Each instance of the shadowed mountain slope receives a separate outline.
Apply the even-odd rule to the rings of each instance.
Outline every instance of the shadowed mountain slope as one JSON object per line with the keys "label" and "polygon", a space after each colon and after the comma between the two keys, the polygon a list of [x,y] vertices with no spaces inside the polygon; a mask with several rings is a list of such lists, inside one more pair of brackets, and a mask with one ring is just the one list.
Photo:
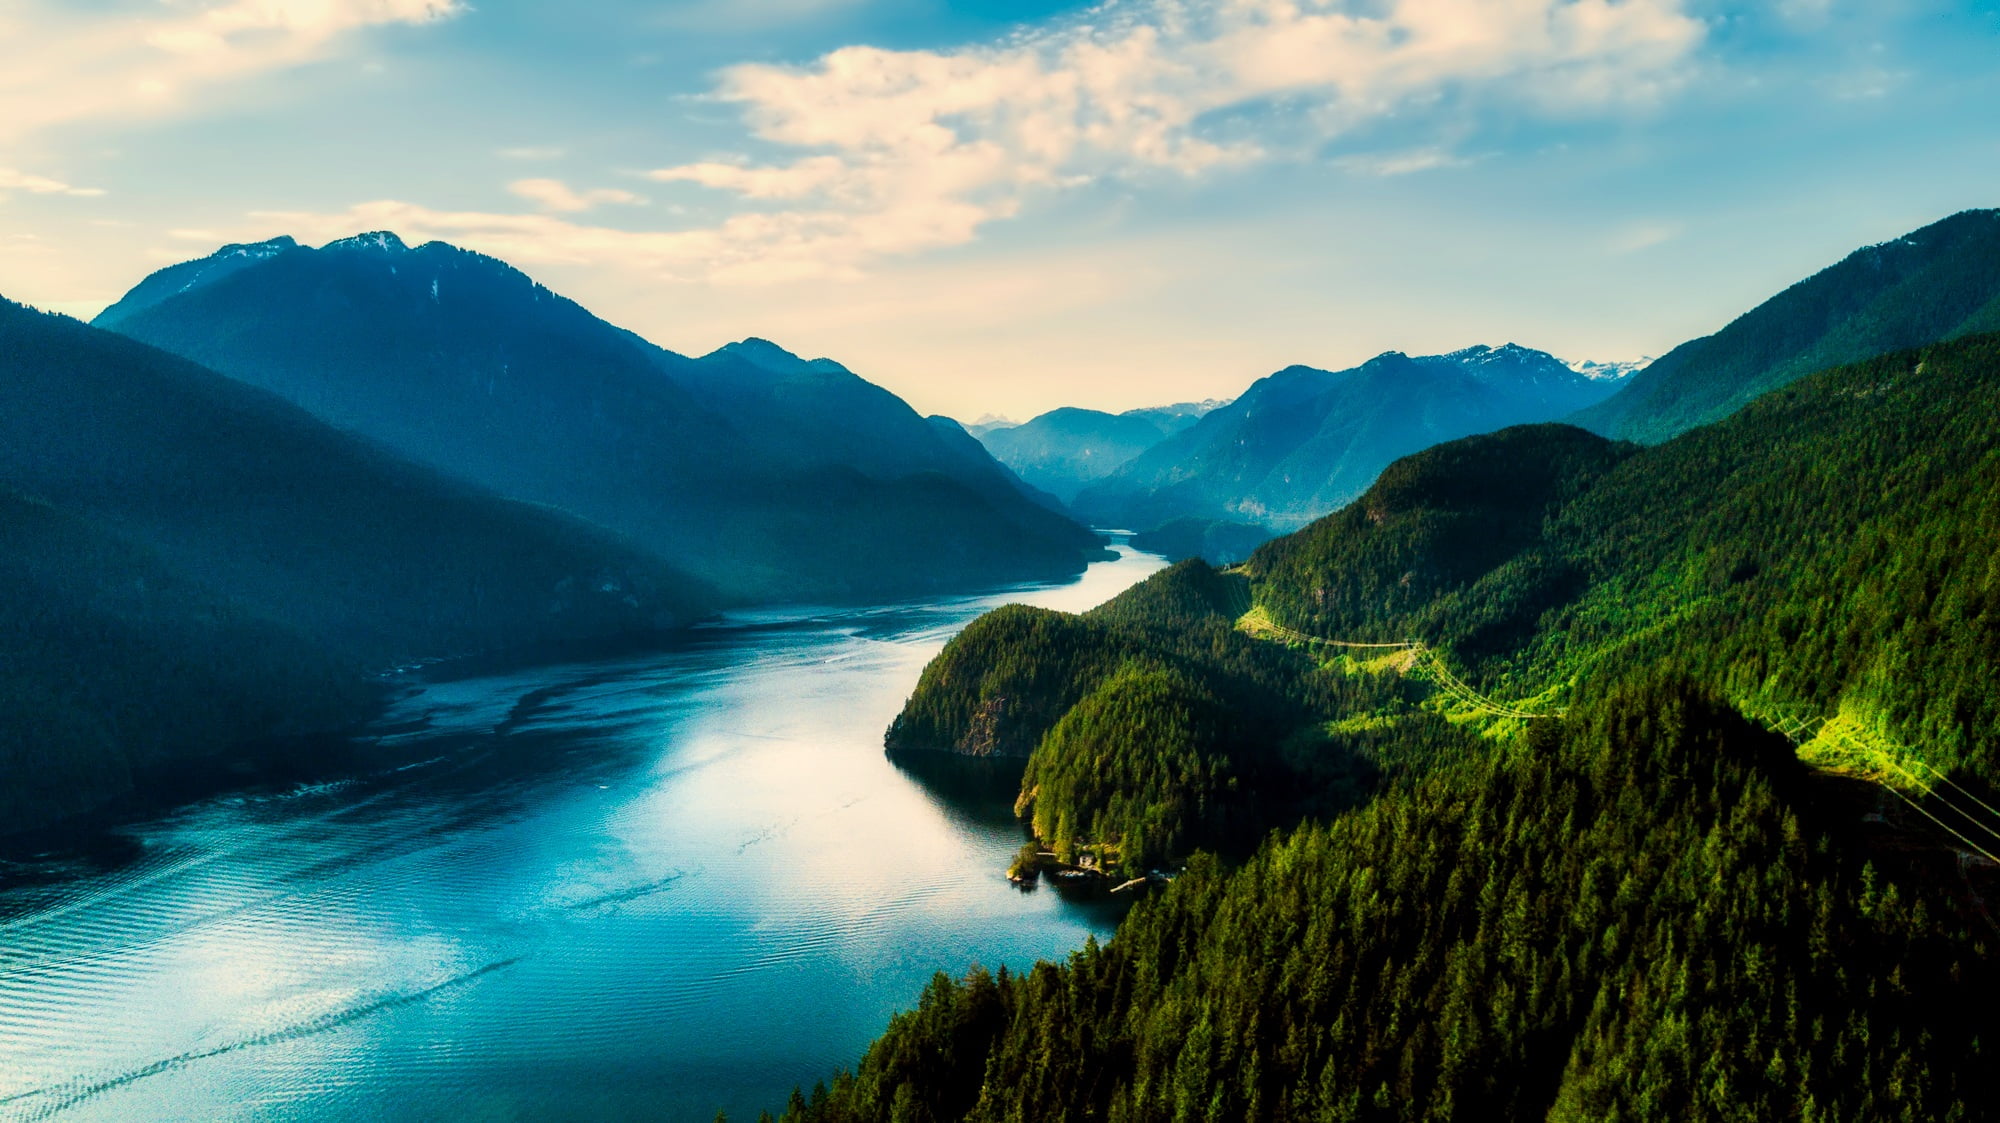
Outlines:
{"label": "shadowed mountain slope", "polygon": [[371,694],[366,676],[404,661],[676,627],[712,610],[714,591],[608,532],[553,510],[498,498],[332,428],[278,398],[111,333],[0,301],[0,479],[8,530],[0,558],[17,593],[0,608],[0,652],[9,704],[0,706],[0,764],[15,793],[43,792],[13,825],[89,805],[127,785],[133,772],[228,749],[252,738],[324,728],[360,717]]}
{"label": "shadowed mountain slope", "polygon": [[675,355],[603,322],[501,262],[437,242],[411,249],[387,233],[358,236],[312,250],[280,240],[161,271],[99,317],[98,324],[183,355],[287,398],[334,425],[376,438],[407,456],[509,496],[561,507],[620,532],[740,598],[793,599],[866,597],[1074,573],[1099,546],[1093,535],[1027,497],[999,466],[970,458],[896,398],[826,360],[806,362],[763,341],[746,341],[697,360]]}
{"label": "shadowed mountain slope", "polygon": [[1147,529],[1183,517],[1297,527],[1360,495],[1390,461],[1440,441],[1563,416],[1612,392],[1617,382],[1583,376],[1547,354],[1510,344],[1500,348],[1475,347],[1446,355],[1414,357],[1391,351],[1349,371],[1331,372],[1297,365],[1257,381],[1238,399],[1131,460],[1110,477],[1083,490],[1072,506],[1093,523]]}

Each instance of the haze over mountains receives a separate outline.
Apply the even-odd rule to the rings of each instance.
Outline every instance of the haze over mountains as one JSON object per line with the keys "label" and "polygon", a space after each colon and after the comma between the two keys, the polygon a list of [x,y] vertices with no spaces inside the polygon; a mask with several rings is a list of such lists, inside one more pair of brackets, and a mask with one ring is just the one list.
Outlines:
{"label": "haze over mountains", "polygon": [[410,249],[391,233],[373,233],[308,249],[288,239],[232,248],[154,273],[94,322],[276,393],[341,428],[378,440],[406,456],[501,494],[556,506],[618,532],[734,597],[760,600],[874,597],[1078,572],[1097,544],[1093,535],[1023,490],[999,464],[922,419],[898,399],[827,360],[808,362],[757,339],[694,360],[663,349],[600,320],[498,260],[436,242]]}
{"label": "haze over mountains", "polygon": [[96,805],[149,771],[275,735],[326,730],[371,712],[369,674],[397,662],[673,628],[733,602],[893,596],[1075,573],[1101,545],[1063,506],[1096,523],[1140,529],[1143,547],[1234,561],[1274,530],[1324,514],[1366,489],[1394,458],[1448,438],[1565,416],[1615,435],[1656,441],[1825,362],[2000,328],[2000,212],[1974,210],[1856,254],[1633,374],[1617,363],[1574,368],[1516,344],[1419,358],[1391,352],[1345,372],[1293,366],[1256,382],[1238,400],[1112,413],[1059,409],[1020,426],[980,427],[1024,481],[950,418],[926,418],[833,360],[804,358],[759,338],[684,357],[607,324],[498,261],[436,242],[412,249],[385,232],[307,248],[287,238],[230,248],[150,275],[88,327],[10,305],[0,308],[0,502],[8,522],[4,566],[24,595],[4,606],[0,653],[9,662],[0,752],[20,826]]}
{"label": "haze over mountains", "polygon": [[1653,443],[1728,414],[1763,393],[1811,372],[1895,349],[2000,329],[2000,210],[1966,211],[1892,241],[1870,246],[1778,294],[1715,333],[1681,345],[1656,360],[1565,364],[1548,354],[1511,344],[1418,358],[1391,351],[1345,372],[1293,366],[1260,380],[1233,401],[1156,426],[1143,424],[1147,410],[1116,414],[1059,408],[1022,425],[984,424],[973,427],[996,456],[1030,481],[1058,496],[1084,522],[1137,529],[1141,548],[1224,563],[1242,560],[1261,541],[1323,515],[1362,492],[1392,459],[1439,442],[1523,423],[1564,419],[1607,436]]}
{"label": "haze over mountains", "polygon": [[1092,523],[1147,529],[1177,518],[1231,521],[1280,528],[1296,527],[1333,509],[1364,490],[1391,460],[1437,442],[1522,423],[1555,419],[1601,400],[1618,388],[1619,377],[1588,377],[1544,352],[1510,344],[1497,348],[1477,346],[1444,355],[1414,357],[1391,351],[1349,370],[1331,371],[1296,365],[1259,380],[1233,401],[1139,455],[1077,495],[1072,507]]}
{"label": "haze over mountains", "polygon": [[1072,407],[1053,409],[1021,424],[978,424],[970,430],[993,455],[1027,482],[1069,504],[1088,483],[1104,478],[1160,441],[1193,425],[1205,414],[1228,403],[1220,400],[1130,410],[1116,414]]}

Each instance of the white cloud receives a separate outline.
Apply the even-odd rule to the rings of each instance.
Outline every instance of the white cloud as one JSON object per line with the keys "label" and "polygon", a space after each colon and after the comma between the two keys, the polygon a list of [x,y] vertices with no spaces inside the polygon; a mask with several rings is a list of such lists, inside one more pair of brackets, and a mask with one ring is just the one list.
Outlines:
{"label": "white cloud", "polygon": [[514,181],[507,186],[513,194],[538,204],[545,210],[569,213],[583,212],[601,204],[639,205],[647,201],[642,197],[623,189],[604,188],[576,191],[561,181],[547,178],[531,178]]}
{"label": "white cloud", "polygon": [[9,168],[0,167],[0,199],[8,191],[22,191],[34,194],[71,196],[76,197],[97,197],[105,194],[104,189],[89,187],[78,187],[47,177],[25,173]]}
{"label": "white cloud", "polygon": [[[745,282],[857,276],[872,260],[969,243],[989,223],[1017,214],[1039,194],[1099,181],[1195,177],[1262,161],[1310,157],[1335,138],[1391,116],[1414,117],[1427,107],[1460,100],[1542,116],[1603,114],[1654,101],[1682,80],[1706,28],[1673,0],[1129,0],[1111,3],[1052,29],[950,50],[839,49],[801,67],[750,63],[723,71],[711,99],[737,108],[754,141],[789,158],[762,161],[735,154],[651,171],[654,181],[703,187],[733,196],[738,211],[718,224],[696,229],[637,233],[577,223],[549,214],[518,215],[435,210],[404,202],[368,202],[337,215],[285,215],[328,237],[383,226],[445,238],[516,260],[621,263],[679,278]],[[1406,174],[1462,161],[1443,148],[1346,156],[1350,169],[1378,175]],[[541,178],[512,186],[547,211],[572,214],[614,199]]]}
{"label": "white cloud", "polygon": [[[1081,21],[1004,43],[937,52],[845,47],[803,67],[746,64],[725,71],[714,97],[738,106],[756,139],[802,155],[774,164],[729,157],[653,171],[656,180],[697,184],[738,195],[769,221],[738,224],[738,232],[775,239],[769,250],[821,259],[830,273],[853,270],[874,254],[907,252],[968,242],[985,223],[1017,213],[1035,192],[1112,177],[1193,176],[1221,167],[1305,154],[1328,138],[1422,103],[1472,94],[1542,113],[1595,113],[1653,99],[1674,85],[1706,29],[1674,0],[1233,0],[1205,6],[1181,0],[1138,0],[1101,6]],[[1454,163],[1448,152],[1428,150],[1352,160],[1359,170],[1398,174]],[[818,241],[813,253],[801,253],[800,237]]]}
{"label": "white cloud", "polygon": [[176,0],[109,13],[81,13],[44,0],[22,0],[0,12],[0,141],[68,122],[105,116],[143,115],[181,104],[191,93],[220,82],[304,63],[325,55],[341,35],[374,25],[429,23],[463,10],[458,0]]}
{"label": "white cloud", "polygon": [[1425,147],[1411,150],[1343,156],[1333,161],[1337,166],[1359,174],[1381,177],[1391,177],[1433,170],[1468,166],[1476,161],[1472,158],[1459,155],[1440,147]]}
{"label": "white cloud", "polygon": [[727,285],[858,277],[850,262],[906,250],[907,231],[898,223],[883,227],[842,214],[750,213],[736,215],[713,227],[676,231],[637,231],[585,224],[554,215],[439,210],[403,201],[381,200],[358,204],[336,213],[252,211],[253,225],[234,237],[277,228],[309,241],[324,241],[368,230],[393,229],[411,244],[436,239],[486,253],[519,265],[568,264],[618,265],[673,279],[699,278]]}

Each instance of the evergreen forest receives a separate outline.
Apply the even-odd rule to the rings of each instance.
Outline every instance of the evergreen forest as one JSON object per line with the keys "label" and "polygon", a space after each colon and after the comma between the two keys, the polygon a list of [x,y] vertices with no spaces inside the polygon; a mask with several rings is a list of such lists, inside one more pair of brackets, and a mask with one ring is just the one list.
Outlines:
{"label": "evergreen forest", "polygon": [[1112,940],[1031,970],[938,978],[856,1064],[785,1107],[785,1120],[1978,1120],[2000,1099],[1992,1057],[2000,927],[1987,904],[2000,889],[2000,683],[2000,336],[1980,335],[1887,355],[1795,380],[1720,421],[1646,448],[1559,425],[1522,427],[1442,445],[1394,463],[1361,499],[1225,571],[1186,561],[1083,617],[1012,607],[981,618],[932,663],[888,735],[889,751],[1019,758],[1024,823],[1062,861],[1088,853],[1122,874],[1170,881],[1135,907]]}

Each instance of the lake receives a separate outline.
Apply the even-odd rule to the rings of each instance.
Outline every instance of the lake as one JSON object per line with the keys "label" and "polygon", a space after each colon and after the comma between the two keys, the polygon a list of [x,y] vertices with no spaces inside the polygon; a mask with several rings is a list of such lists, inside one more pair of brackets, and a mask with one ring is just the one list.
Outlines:
{"label": "lake", "polygon": [[100,831],[73,846],[0,858],[0,1120],[553,1120],[574,1119],[745,1120],[856,1059],[894,1011],[910,1006],[932,974],[1057,958],[1115,926],[1116,906],[1012,887],[1003,870],[1024,837],[1002,802],[942,797],[883,756],[882,733],[944,641],[982,611],[1010,601],[1080,612],[1165,565],[1125,547],[1071,583],[889,606],[733,614],[666,649],[528,668],[438,669],[420,677],[357,749],[352,770],[304,784],[232,792]]}

